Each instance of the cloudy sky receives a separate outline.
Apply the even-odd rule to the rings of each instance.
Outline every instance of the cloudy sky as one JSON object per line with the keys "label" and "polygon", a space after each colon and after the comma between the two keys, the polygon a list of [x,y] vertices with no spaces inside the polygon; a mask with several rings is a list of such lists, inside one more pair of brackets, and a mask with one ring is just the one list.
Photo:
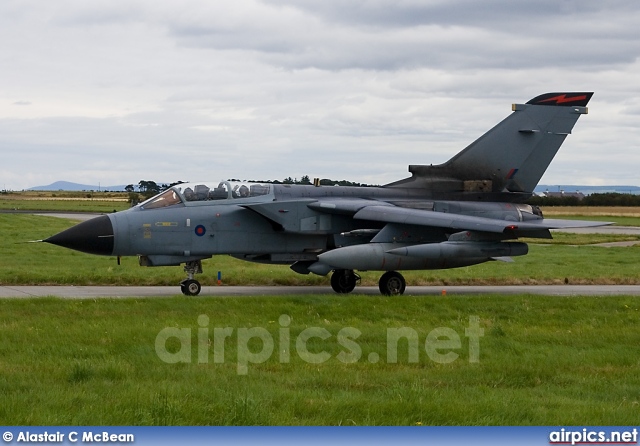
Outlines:
{"label": "cloudy sky", "polygon": [[409,176],[406,165],[444,162],[510,113],[512,102],[522,103],[542,93],[557,91],[594,91],[588,115],[582,116],[540,183],[547,184],[640,185],[640,5],[637,1],[595,0],[262,0],[207,1],[127,0],[1,0],[0,5],[0,187],[16,190],[63,180],[86,184],[116,185],[152,181],[243,179],[279,179],[304,175],[381,184]]}

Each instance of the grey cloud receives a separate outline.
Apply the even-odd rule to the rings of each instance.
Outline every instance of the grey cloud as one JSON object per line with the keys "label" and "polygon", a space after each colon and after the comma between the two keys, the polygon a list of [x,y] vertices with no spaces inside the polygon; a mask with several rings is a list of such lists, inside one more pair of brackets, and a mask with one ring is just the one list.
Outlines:
{"label": "grey cloud", "polygon": [[556,1],[524,2],[500,1],[337,1],[241,0],[226,2],[132,0],[128,2],[62,0],[58,2],[1,2],[0,12],[0,51],[4,64],[0,79],[10,98],[0,104],[0,152],[15,154],[0,165],[0,175],[9,187],[48,183],[38,178],[81,180],[83,175],[100,176],[101,184],[122,184],[146,178],[194,180],[227,177],[270,179],[304,174],[379,183],[391,182],[407,175],[407,164],[437,163],[445,161],[511,112],[510,103],[524,101],[547,91],[572,90],[596,91],[588,116],[583,117],[547,173],[545,182],[565,182],[567,176],[608,182],[635,176],[640,131],[637,123],[640,40],[635,2]]}
{"label": "grey cloud", "polygon": [[497,29],[519,29],[523,32],[530,30],[543,29],[550,24],[557,28],[564,28],[575,32],[583,18],[598,15],[601,19],[616,14],[626,14],[637,13],[637,7],[633,2],[622,0],[603,2],[595,0],[540,0],[535,2],[519,1],[487,0],[480,2],[476,0],[398,0],[394,1],[376,0],[327,0],[320,2],[313,0],[262,0],[267,4],[275,6],[288,6],[320,17],[328,23],[342,23],[351,25],[390,28],[402,28],[426,25],[453,26],[470,26]]}
{"label": "grey cloud", "polygon": [[[271,22],[256,21],[253,17],[239,18],[239,26],[226,26],[221,18],[205,20],[210,11],[199,17],[182,17],[177,21],[167,20],[167,27],[181,46],[255,53],[266,63],[290,69],[316,68],[328,70],[360,69],[377,70],[413,69],[420,67],[447,69],[510,68],[516,65],[521,68],[565,66],[570,67],[598,67],[602,69],[613,64],[632,63],[640,52],[636,22],[626,16],[629,7],[624,3],[601,4],[593,2],[517,2],[502,2],[495,0],[491,2],[369,2],[268,2],[267,12],[276,18]],[[613,27],[603,16],[615,22]]]}

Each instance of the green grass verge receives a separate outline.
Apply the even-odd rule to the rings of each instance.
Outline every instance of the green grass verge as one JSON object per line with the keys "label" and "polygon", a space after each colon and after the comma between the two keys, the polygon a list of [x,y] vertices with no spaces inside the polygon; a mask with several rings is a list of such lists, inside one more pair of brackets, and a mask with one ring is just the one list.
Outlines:
{"label": "green grass verge", "polygon": [[[99,300],[21,299],[0,301],[0,424],[9,425],[505,425],[631,425],[637,423],[640,389],[640,332],[640,300],[636,297],[575,297],[511,296],[383,297],[329,296],[242,298],[191,298]],[[172,364],[161,361],[156,351],[156,336],[167,327],[188,330],[190,361]],[[264,348],[259,338],[248,343],[238,340],[241,328],[261,329],[274,340],[275,350],[261,363],[248,363],[247,375],[238,374],[238,351],[246,345],[256,355]],[[424,349],[429,332],[443,326],[461,339],[459,347],[439,350],[459,356],[448,364],[433,361]],[[406,340],[399,341],[397,363],[388,362],[387,330],[402,327],[415,331],[418,337],[418,362],[411,362]],[[328,339],[312,338],[307,345],[309,352],[329,354],[329,359],[316,365],[302,360],[296,347],[299,334],[311,327],[327,331]],[[340,353],[352,353],[336,337],[347,326],[362,333],[353,339],[362,353],[355,363],[340,362]],[[469,339],[465,334],[470,318],[477,316],[484,333],[479,339],[479,362],[471,362]],[[214,363],[215,327],[233,329],[225,342],[224,362]],[[180,345],[174,337],[163,346],[171,353],[179,353]],[[280,362],[279,352],[289,350],[289,362]],[[284,313],[292,319],[288,326],[279,319]],[[371,364],[374,352],[381,360]]]}
{"label": "green grass verge", "polygon": [[[70,221],[58,218],[18,214],[0,214],[0,284],[26,285],[45,284],[78,285],[176,285],[186,276],[180,267],[145,268],[138,266],[136,258],[126,257],[118,267],[116,258],[90,255],[43,243],[23,243],[29,240],[43,239],[72,225]],[[608,248],[585,246],[568,246],[587,239],[594,242],[596,236],[559,236],[560,241],[568,245],[531,245],[528,256],[516,257],[514,263],[492,262],[453,270],[411,271],[403,272],[409,285],[519,284],[551,284],[567,282],[573,284],[639,284],[640,247]],[[329,277],[296,274],[286,266],[257,264],[240,261],[227,256],[216,256],[203,262],[205,274],[197,276],[203,285],[216,285],[218,271],[222,272],[224,285],[325,285],[329,287]],[[362,284],[376,286],[380,272],[364,272]]]}

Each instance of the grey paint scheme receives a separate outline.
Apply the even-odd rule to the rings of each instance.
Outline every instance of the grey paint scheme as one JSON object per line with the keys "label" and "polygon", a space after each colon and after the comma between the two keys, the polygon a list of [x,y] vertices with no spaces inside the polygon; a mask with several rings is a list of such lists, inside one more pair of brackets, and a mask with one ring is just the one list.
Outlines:
{"label": "grey paint scheme", "polygon": [[350,292],[356,284],[355,270],[389,271],[381,278],[380,289],[384,294],[398,294],[404,291],[404,280],[397,270],[454,268],[527,254],[526,244],[512,241],[521,236],[551,238],[549,229],[594,226],[606,223],[543,219],[538,210],[524,204],[580,115],[587,112],[586,104],[593,93],[550,93],[513,106],[513,113],[446,163],[434,166],[409,166],[411,177],[380,187],[352,187],[285,185],[263,185],[222,182],[211,188],[203,183],[183,184],[129,210],[111,214],[99,224],[88,221],[44,241],[91,253],[118,256],[139,256],[142,266],[185,265],[189,278],[182,285],[184,294],[197,294],[201,288],[192,275],[201,272],[201,260],[216,254],[228,254],[248,261],[287,264],[298,273],[332,274],[332,287],[338,292]]}

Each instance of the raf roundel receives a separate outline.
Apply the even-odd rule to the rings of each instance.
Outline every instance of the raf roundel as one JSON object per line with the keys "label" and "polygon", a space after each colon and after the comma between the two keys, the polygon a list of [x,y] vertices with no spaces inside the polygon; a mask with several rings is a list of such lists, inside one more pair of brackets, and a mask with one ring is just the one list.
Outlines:
{"label": "raf roundel", "polygon": [[203,225],[199,225],[195,227],[195,234],[200,237],[205,235],[206,231],[206,229]]}

